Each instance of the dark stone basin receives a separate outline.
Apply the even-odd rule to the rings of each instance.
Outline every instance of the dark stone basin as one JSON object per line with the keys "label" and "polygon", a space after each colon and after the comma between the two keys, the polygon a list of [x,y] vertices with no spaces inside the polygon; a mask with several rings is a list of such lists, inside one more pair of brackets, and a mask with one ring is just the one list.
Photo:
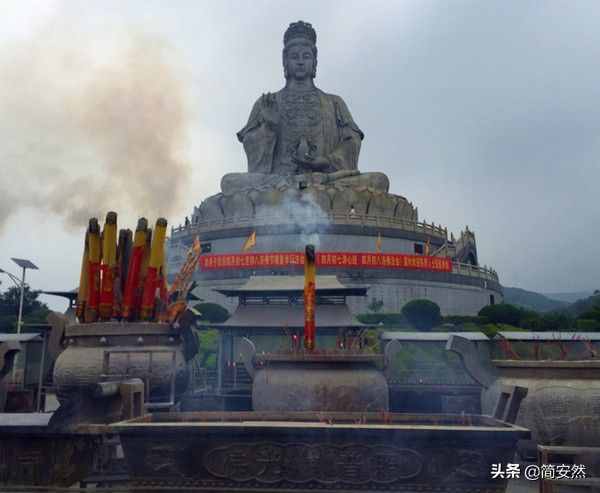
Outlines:
{"label": "dark stone basin", "polygon": [[111,425],[120,435],[134,487],[185,487],[227,489],[251,489],[255,491],[296,489],[316,491],[340,490],[349,491],[463,491],[504,491],[505,481],[490,479],[491,464],[511,462],[517,440],[529,437],[529,431],[485,416],[473,415],[419,415],[380,413],[340,413],[308,412],[284,413],[250,412],[232,413],[205,412],[201,413],[159,413]]}
{"label": "dark stone basin", "polygon": [[91,468],[95,450],[98,445],[98,437],[88,433],[57,433],[48,431],[49,414],[34,413],[24,414],[6,414],[0,414],[0,489],[9,486],[58,486],[67,487],[83,479]]}

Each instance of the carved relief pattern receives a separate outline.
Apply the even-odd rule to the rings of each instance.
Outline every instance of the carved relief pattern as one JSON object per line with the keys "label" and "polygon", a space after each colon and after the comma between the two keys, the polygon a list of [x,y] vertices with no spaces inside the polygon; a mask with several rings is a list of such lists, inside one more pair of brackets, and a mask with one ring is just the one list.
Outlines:
{"label": "carved relief pattern", "polygon": [[413,478],[419,475],[423,467],[423,459],[419,453],[413,450],[386,446],[372,446],[357,444],[343,445],[291,443],[254,443],[252,444],[235,444],[210,450],[204,457],[204,465],[209,472],[217,477],[239,481],[255,480],[266,484],[287,481],[294,483],[305,483],[311,481],[322,483],[339,483],[362,484],[372,482],[380,485]]}
{"label": "carved relief pattern", "polygon": [[309,145],[309,151],[311,155],[319,155],[318,147],[321,139],[321,112],[319,95],[316,90],[305,92],[294,92],[286,90],[282,94],[282,129],[281,127],[282,139],[281,150],[283,161],[288,161],[291,156],[295,153],[301,137],[305,137]]}
{"label": "carved relief pattern", "polygon": [[35,485],[70,485],[84,477],[91,463],[94,445],[92,440],[71,438],[65,439],[42,439],[30,438],[26,440],[15,438],[0,441],[0,484]]}

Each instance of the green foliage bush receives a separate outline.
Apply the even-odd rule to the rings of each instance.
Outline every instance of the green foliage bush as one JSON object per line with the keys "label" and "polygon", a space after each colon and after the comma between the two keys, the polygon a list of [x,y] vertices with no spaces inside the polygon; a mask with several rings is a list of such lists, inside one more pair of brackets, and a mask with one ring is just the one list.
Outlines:
{"label": "green foliage bush", "polygon": [[381,311],[383,308],[384,304],[383,300],[379,299],[379,300],[374,297],[370,299],[372,300],[371,301],[367,307],[369,311],[377,313]]}
{"label": "green foliage bush", "polygon": [[488,305],[484,307],[479,311],[478,315],[485,318],[488,323],[493,323],[497,324],[501,323],[510,325],[519,326],[522,320],[535,316],[535,312],[531,312],[509,304],[497,304],[495,305]]}
{"label": "green foliage bush", "polygon": [[444,324],[445,323],[453,324],[457,325],[476,324],[483,324],[487,323],[487,319],[483,317],[477,316],[461,316],[453,315],[451,316],[444,316],[442,320]]}
{"label": "green foliage bush", "polygon": [[405,304],[402,309],[402,313],[408,322],[418,330],[423,331],[427,331],[441,322],[441,314],[439,306],[435,303],[426,299],[416,299]]}
{"label": "green foliage bush", "polygon": [[593,320],[598,321],[600,322],[600,304],[599,304],[592,306],[592,308],[585,312],[581,314],[578,318],[581,319]]}
{"label": "green foliage bush", "polygon": [[199,366],[203,368],[216,368],[216,354],[218,346],[218,331],[211,329],[205,329],[203,330],[195,330],[196,337],[198,341],[199,347],[198,353],[195,358],[196,358]]}
{"label": "green foliage bush", "polygon": [[[20,289],[14,286],[9,288],[4,292],[0,294],[0,332],[16,332],[19,305],[20,301]],[[50,311],[46,304],[37,300],[41,291],[33,291],[26,285],[24,290],[23,313],[23,323],[46,323],[46,318]]]}
{"label": "green foliage bush", "polygon": [[585,319],[581,318],[576,320],[576,327],[578,331],[585,332],[596,332],[600,331],[600,321],[591,319]]}
{"label": "green foliage bush", "polygon": [[364,314],[359,314],[355,317],[362,323],[370,325],[396,326],[401,325],[405,325],[407,322],[404,316],[400,313],[362,313]]}

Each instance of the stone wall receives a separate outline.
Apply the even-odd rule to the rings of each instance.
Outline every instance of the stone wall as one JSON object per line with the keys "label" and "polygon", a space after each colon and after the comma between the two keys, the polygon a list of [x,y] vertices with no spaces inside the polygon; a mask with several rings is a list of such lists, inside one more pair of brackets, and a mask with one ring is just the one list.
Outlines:
{"label": "stone wall", "polygon": [[[201,242],[213,254],[240,253],[244,242],[252,231],[257,232],[257,242],[251,252],[300,251],[306,243],[314,243],[320,251],[375,252],[378,234],[382,237],[382,252],[415,254],[415,245],[430,242],[431,252],[441,251],[445,245],[452,245],[439,227],[432,227],[409,230],[398,227],[333,223],[308,225],[288,224],[278,224],[240,227],[236,224],[229,229],[221,228],[203,232],[193,227],[178,230],[169,241],[168,256],[168,272],[172,275],[178,271],[195,234],[199,235]],[[372,297],[384,300],[384,310],[397,313],[407,301],[419,298],[431,299],[439,305],[444,315],[476,315],[479,310],[491,302],[500,303],[502,299],[502,291],[496,273],[475,266],[454,264],[452,273],[409,270],[385,270],[328,269],[326,273],[337,275],[342,283],[371,286],[367,298],[349,300],[349,304],[354,313],[365,312]],[[228,271],[197,272],[196,279],[199,285],[196,294],[204,300],[218,303],[232,310],[237,305],[237,299],[228,299],[212,290],[214,288],[235,286],[244,283],[253,272],[244,270],[227,270]],[[278,269],[274,271],[257,271],[256,274],[302,274],[301,270]],[[474,238],[469,248],[475,248]]]}
{"label": "stone wall", "polygon": [[[370,286],[367,297],[348,297],[348,305],[353,314],[368,312],[367,306],[373,297],[384,301],[383,311],[400,312],[404,304],[414,299],[427,298],[438,304],[443,315],[476,315],[479,310],[490,303],[490,296],[494,296],[495,303],[501,303],[503,298],[500,291],[473,286],[439,282],[427,282],[404,279],[387,279],[381,278],[366,285]],[[228,298],[214,291],[215,288],[227,288],[242,285],[246,279],[237,279],[207,280],[197,279],[198,287],[195,292],[197,296],[208,302],[218,303],[232,312],[237,305],[237,298]],[[365,284],[349,281],[341,277],[342,283],[349,286]]]}

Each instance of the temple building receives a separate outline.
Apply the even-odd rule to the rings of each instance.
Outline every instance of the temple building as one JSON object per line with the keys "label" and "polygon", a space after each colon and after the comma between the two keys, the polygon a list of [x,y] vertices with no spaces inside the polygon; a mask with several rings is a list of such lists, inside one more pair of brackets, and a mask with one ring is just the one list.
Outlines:
{"label": "temple building", "polygon": [[[304,326],[303,275],[293,276],[253,276],[244,284],[238,287],[219,289],[219,294],[233,299],[237,306],[231,317],[221,324],[211,324],[219,333],[216,381],[212,383],[214,394],[203,393],[189,397],[187,406],[201,406],[200,401],[205,401],[209,398],[217,399],[223,409],[250,409],[252,382],[247,368],[252,364],[244,355],[248,350],[244,343],[251,344],[259,359],[261,354],[283,353],[301,351]],[[318,276],[316,282],[315,316],[317,323],[317,346],[323,351],[344,347],[352,351],[354,345],[359,349],[361,332],[370,326],[359,322],[352,316],[346,301],[351,297],[366,297],[367,287],[363,286],[347,287],[341,284],[335,276]]]}

